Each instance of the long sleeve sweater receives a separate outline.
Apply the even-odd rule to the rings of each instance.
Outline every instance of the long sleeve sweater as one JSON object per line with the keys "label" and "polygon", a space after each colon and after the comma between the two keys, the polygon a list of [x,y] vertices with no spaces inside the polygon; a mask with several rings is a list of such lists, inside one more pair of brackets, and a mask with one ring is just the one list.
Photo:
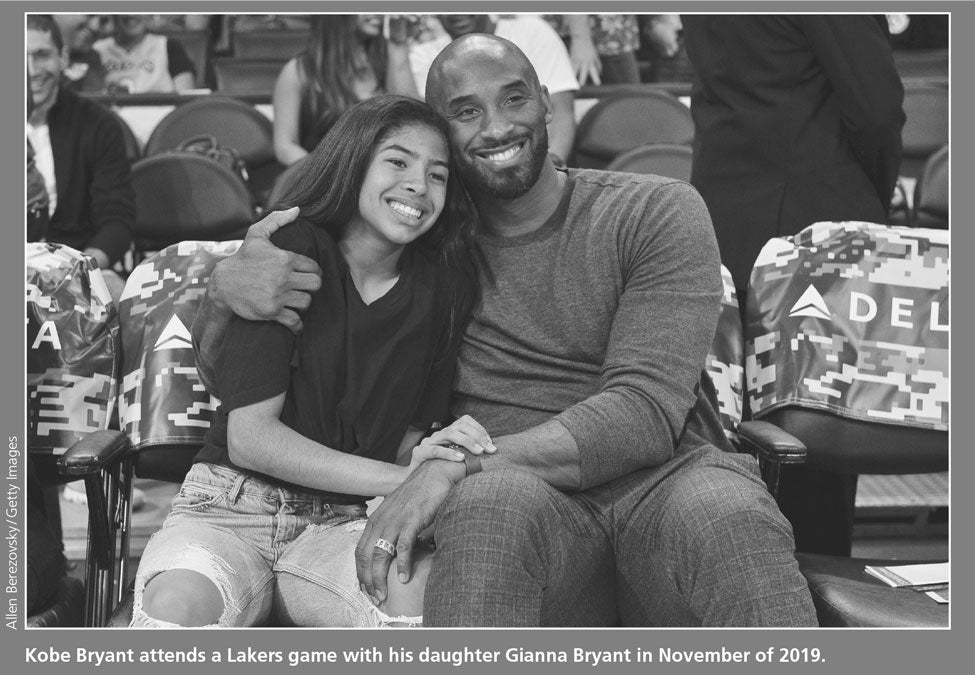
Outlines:
{"label": "long sleeve sweater", "polygon": [[661,465],[676,455],[706,443],[728,449],[715,410],[701,384],[706,354],[715,334],[722,291],[718,251],[707,209],[697,192],[686,183],[664,178],[572,169],[561,206],[545,225],[530,234],[509,239],[485,235],[481,241],[490,274],[483,282],[482,300],[467,330],[458,363],[453,413],[473,415],[493,436],[516,433],[554,418],[569,430],[579,449],[581,488],[597,485],[639,469]]}

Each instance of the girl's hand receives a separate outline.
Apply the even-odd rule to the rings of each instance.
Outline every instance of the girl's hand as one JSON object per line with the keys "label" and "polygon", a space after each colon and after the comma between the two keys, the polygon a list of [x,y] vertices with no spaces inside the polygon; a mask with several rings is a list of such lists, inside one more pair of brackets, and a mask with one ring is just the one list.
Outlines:
{"label": "girl's hand", "polygon": [[446,445],[453,444],[464,448],[476,455],[484,453],[493,453],[497,450],[492,442],[490,436],[483,427],[469,415],[464,415],[449,426],[438,431],[423,439],[419,447],[426,445]]}

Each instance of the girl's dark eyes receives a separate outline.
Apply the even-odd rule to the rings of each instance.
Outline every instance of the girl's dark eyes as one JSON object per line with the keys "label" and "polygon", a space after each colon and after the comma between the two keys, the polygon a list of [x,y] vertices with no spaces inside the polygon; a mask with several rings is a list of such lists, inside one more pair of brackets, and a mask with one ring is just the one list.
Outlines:
{"label": "girl's dark eyes", "polygon": [[438,181],[441,182],[446,182],[447,180],[447,176],[443,174],[437,173],[432,173],[434,174],[430,174],[433,179]]}
{"label": "girl's dark eyes", "polygon": [[395,166],[402,168],[406,168],[406,163],[402,159],[396,158],[390,158],[386,161],[388,161]]}

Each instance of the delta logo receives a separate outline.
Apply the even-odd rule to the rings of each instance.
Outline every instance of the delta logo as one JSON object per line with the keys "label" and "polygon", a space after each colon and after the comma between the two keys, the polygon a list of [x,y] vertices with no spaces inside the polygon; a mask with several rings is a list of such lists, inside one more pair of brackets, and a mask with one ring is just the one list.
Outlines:
{"label": "delta logo", "polygon": [[[810,317],[831,321],[834,315],[820,292],[811,283],[791,308],[789,314],[789,318]],[[877,299],[863,292],[851,291],[849,295],[850,299],[848,317],[851,322],[867,323],[877,319],[880,308]],[[914,299],[891,296],[889,312],[885,315],[891,327],[896,328],[914,329]],[[928,328],[935,332],[949,332],[949,323],[940,323],[940,301],[931,301]]]}
{"label": "delta logo", "polygon": [[179,318],[174,314],[170,319],[155,344],[153,351],[180,349],[192,349],[192,340],[190,332]]}

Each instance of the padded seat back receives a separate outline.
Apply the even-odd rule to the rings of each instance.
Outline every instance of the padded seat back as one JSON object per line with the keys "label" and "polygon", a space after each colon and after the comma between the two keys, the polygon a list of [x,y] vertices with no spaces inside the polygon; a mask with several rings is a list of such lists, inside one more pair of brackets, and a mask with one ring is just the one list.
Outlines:
{"label": "padded seat back", "polygon": [[256,59],[218,58],[213,61],[215,82],[217,91],[227,94],[242,93],[267,92],[273,91],[277,78],[287,61],[276,59]]}
{"label": "padded seat back", "polygon": [[610,162],[605,170],[643,174],[653,174],[690,182],[693,152],[691,146],[668,143],[651,143],[627,151],[619,155]]}
{"label": "padded seat back", "polygon": [[815,224],[793,236],[773,239],[762,250],[752,272],[746,304],[746,378],[751,412],[754,418],[770,420],[807,444],[809,467],[844,473],[917,473],[947,469],[950,388],[949,353],[949,244],[947,231],[848,222]]}
{"label": "padded seat back", "polygon": [[[27,382],[28,450],[36,456],[57,456],[91,432],[107,429],[115,407],[119,373],[119,316],[100,271],[87,256],[67,246],[49,243],[26,243]],[[39,465],[45,478],[49,478],[46,465]]]}
{"label": "padded seat back", "polygon": [[147,157],[133,164],[132,177],[136,207],[136,221],[133,233],[134,244],[137,251],[157,251],[171,244],[186,240],[214,240],[221,241],[241,238],[254,217],[252,199],[247,187],[239,176],[218,162],[204,156],[190,153],[171,153]]}
{"label": "padded seat back", "polygon": [[586,112],[577,127],[573,150],[573,157],[569,165],[584,168],[604,168],[617,156],[636,147],[652,143],[666,143],[691,145],[694,135],[694,123],[689,109],[674,96],[663,91],[645,90],[624,92],[602,99]]}
{"label": "padded seat back", "polygon": [[136,452],[134,464],[137,475],[180,483],[194,456],[201,446],[219,401],[205,390],[197,374],[190,330],[213,267],[219,260],[232,254],[239,248],[240,242],[185,241],[168,247],[138,265],[129,277],[120,301],[121,335],[123,351],[120,417],[122,427]]}
{"label": "padded seat back", "polygon": [[185,140],[203,135],[213,136],[221,147],[234,148],[249,169],[274,160],[273,141],[273,126],[270,120],[250,104],[230,97],[210,95],[179,105],[159,121],[147,140],[144,155],[149,156],[177,148]]}
{"label": "padded seat back", "polygon": [[724,292],[718,326],[706,362],[706,370],[714,385],[717,394],[720,418],[726,435],[732,442],[737,442],[737,430],[742,421],[744,382],[744,353],[743,336],[738,299],[731,275],[727,268],[722,265],[721,269]]}

